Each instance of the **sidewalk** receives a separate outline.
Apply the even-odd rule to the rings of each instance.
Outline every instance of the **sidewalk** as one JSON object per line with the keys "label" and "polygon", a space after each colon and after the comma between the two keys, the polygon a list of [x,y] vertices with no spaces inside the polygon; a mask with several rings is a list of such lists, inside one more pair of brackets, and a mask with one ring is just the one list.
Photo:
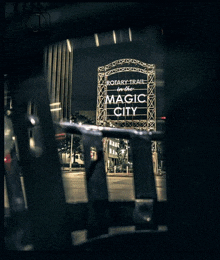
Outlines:
{"label": "sidewalk", "polygon": [[133,173],[107,173],[107,176],[112,177],[133,177]]}
{"label": "sidewalk", "polygon": [[[82,174],[82,176],[85,172],[85,168],[72,168],[70,172],[69,169],[70,168],[64,167],[64,169],[62,169],[62,172],[65,173],[71,173]],[[112,177],[132,177],[133,175],[133,173],[107,173],[107,176]]]}
{"label": "sidewalk", "polygon": [[[85,168],[79,168],[81,167],[76,168],[72,168],[70,172],[68,167],[64,167],[64,170],[62,167],[62,172],[65,173],[74,173],[82,175],[85,173]],[[107,173],[107,176],[110,177],[133,177],[133,173],[128,173],[118,172],[116,173]],[[166,176],[166,174],[161,174],[163,175],[158,174],[157,176],[156,174],[156,177],[165,178]]]}

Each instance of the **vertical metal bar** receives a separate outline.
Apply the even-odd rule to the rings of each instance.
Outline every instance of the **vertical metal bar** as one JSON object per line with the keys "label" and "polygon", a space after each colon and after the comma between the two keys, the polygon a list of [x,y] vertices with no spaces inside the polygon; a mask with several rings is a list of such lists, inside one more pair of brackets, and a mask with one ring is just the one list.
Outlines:
{"label": "vertical metal bar", "polygon": [[62,120],[64,117],[64,94],[65,88],[64,90],[65,86],[65,69],[66,61],[65,63],[66,57],[66,42],[63,42],[62,45],[62,60],[61,75],[61,98],[62,114]]}
{"label": "vertical metal bar", "polygon": [[71,171],[72,165],[72,154],[73,140],[73,134],[71,134],[71,146],[70,150],[71,148],[70,153],[70,158],[69,171]]}
{"label": "vertical metal bar", "polygon": [[65,93],[64,91],[65,95],[64,101],[65,109],[65,118],[68,118],[68,97],[69,81],[69,59],[70,53],[67,47],[66,49],[66,63],[65,78]]}
{"label": "vertical metal bar", "polygon": [[[53,47],[53,54],[52,71],[52,86],[51,99],[51,103],[55,103],[56,91],[56,80],[57,64],[57,44],[54,44]],[[56,120],[56,111],[55,114],[53,110],[52,115],[53,120]]]}
{"label": "vertical metal bar", "polygon": [[143,225],[147,225],[154,230],[157,226],[154,216],[154,208],[157,201],[157,195],[156,190],[155,179],[153,169],[152,159],[151,144],[151,139],[149,135],[142,135],[138,133],[131,136],[131,142],[133,161],[134,180],[135,198],[134,221],[138,224]]}
{"label": "vertical metal bar", "polygon": [[69,110],[69,118],[71,118],[72,112],[72,101],[71,103],[72,99],[72,78],[73,70],[72,72],[73,68],[73,48],[72,43],[70,40],[71,48],[70,56],[69,69],[69,100],[68,104]]}
{"label": "vertical metal bar", "polygon": [[44,65],[43,63],[44,67],[44,74],[47,79],[48,73],[48,47],[45,47],[44,50]]}
{"label": "vertical metal bar", "polygon": [[[94,237],[108,232],[107,221],[108,223],[108,193],[106,176],[104,159],[102,141],[102,133],[98,131],[89,131],[85,130],[81,132],[83,136],[84,153],[85,163],[86,177],[88,200],[88,238]],[[91,160],[91,147],[95,147],[97,152],[97,159],[94,161]]]}
{"label": "vertical metal bar", "polygon": [[[33,244],[35,250],[65,250],[71,248],[71,236],[69,228],[67,224],[66,207],[65,195],[62,181],[61,166],[60,168],[59,158],[55,141],[55,135],[49,105],[48,94],[46,84],[43,77],[35,77],[37,78],[30,79],[23,83],[18,96],[19,104],[16,103],[14,119],[16,134],[18,138],[18,142],[22,167],[27,201],[29,213],[32,222],[33,230]],[[26,126],[25,117],[27,107],[24,107],[24,103],[33,98],[35,104],[37,105],[42,136],[44,140],[44,151],[38,158],[31,155],[28,143],[29,139]],[[23,95],[24,91],[27,95]]]}
{"label": "vertical metal bar", "polygon": [[12,234],[6,232],[5,241],[6,247],[11,250],[26,250],[28,249],[24,247],[28,245],[31,251],[34,247],[30,244],[31,242],[30,234],[31,228],[26,209],[25,205],[25,201],[20,177],[20,168],[18,164],[18,159],[16,155],[16,151],[15,146],[11,152],[11,165],[10,169],[4,168],[6,169],[5,174],[5,179],[7,190],[8,200],[10,208],[10,216],[13,221],[14,225],[12,230]]}
{"label": "vertical metal bar", "polygon": [[51,85],[52,81],[51,79],[52,71],[52,47],[50,44],[48,52],[48,66],[47,64],[48,70],[48,90],[50,102],[51,102],[51,97],[52,89],[51,90],[52,83]]}
{"label": "vertical metal bar", "polygon": [[[59,43],[58,46],[58,50],[57,67],[57,73],[56,77],[57,75],[56,82],[56,90],[57,88],[55,102],[61,102],[60,95],[60,91],[61,75],[61,63],[62,59],[61,61],[62,53],[62,43]],[[61,120],[61,112],[60,110],[56,112],[57,114],[57,119]],[[60,106],[61,108],[61,105]]]}
{"label": "vertical metal bar", "polygon": [[12,150],[11,155],[11,166],[8,170],[6,166],[6,174],[5,176],[7,189],[9,202],[10,208],[10,210],[12,214],[20,211],[24,211],[25,209],[25,203],[22,189],[20,177],[20,171],[16,154],[15,146]]}
{"label": "vertical metal bar", "polygon": [[134,169],[135,194],[136,199],[149,198],[153,199],[157,199],[157,195],[156,191],[154,174],[153,173],[152,157],[151,148],[151,138],[147,135],[142,135],[136,134],[132,136],[131,141],[132,152]]}
{"label": "vertical metal bar", "polygon": [[56,87],[56,72],[57,66],[56,68],[57,62],[57,45],[56,43],[53,47],[53,56],[52,71],[52,91],[51,95],[52,99],[51,98],[52,103],[55,103]]}

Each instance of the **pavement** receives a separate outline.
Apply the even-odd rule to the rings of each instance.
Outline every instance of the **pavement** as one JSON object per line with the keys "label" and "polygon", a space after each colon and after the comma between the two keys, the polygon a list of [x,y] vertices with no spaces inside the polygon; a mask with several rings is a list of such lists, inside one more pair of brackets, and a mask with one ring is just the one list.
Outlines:
{"label": "pavement", "polygon": [[[110,177],[133,177],[133,174],[131,173],[127,173],[129,174],[125,173],[107,173],[107,176]],[[63,174],[66,174],[71,173],[77,175],[82,175],[86,173],[82,171],[83,172],[69,171],[63,171]]]}
{"label": "pavement", "polygon": [[[85,172],[85,168],[72,168],[70,171],[69,168],[65,167],[62,169],[63,173],[73,173],[79,175],[84,174]],[[133,173],[128,173],[118,172],[116,173],[107,173],[107,176],[112,177],[133,177]],[[161,177],[161,178],[165,177],[165,174],[161,175],[157,175],[157,177]]]}

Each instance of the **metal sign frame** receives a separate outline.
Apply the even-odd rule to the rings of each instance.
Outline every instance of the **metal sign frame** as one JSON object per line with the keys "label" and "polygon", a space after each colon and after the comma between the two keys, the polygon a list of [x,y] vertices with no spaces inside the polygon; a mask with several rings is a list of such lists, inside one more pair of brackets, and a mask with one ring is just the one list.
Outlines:
{"label": "metal sign frame", "polygon": [[[156,87],[155,78],[156,80],[155,65],[153,64],[148,64],[135,59],[121,59],[113,62],[104,66],[98,67],[98,75],[97,98],[96,123],[96,125],[103,126],[130,128],[141,130],[152,131],[156,131]],[[107,81],[109,76],[122,72],[136,72],[145,74],[147,77],[147,111],[146,120],[115,120],[107,119],[107,104],[105,103],[107,92]]]}
{"label": "metal sign frame", "polygon": [[[100,126],[130,128],[136,129],[144,131],[156,131],[156,75],[155,64],[148,64],[138,60],[134,59],[120,59],[115,61],[104,66],[98,67],[98,73],[97,96],[96,123],[96,125]],[[122,72],[133,72],[142,73],[147,76],[147,112],[146,119],[142,120],[112,120],[107,118],[107,105],[105,101],[107,94],[107,81],[109,76],[115,74]],[[153,142],[152,147],[152,151],[155,152],[156,150],[156,142]]]}

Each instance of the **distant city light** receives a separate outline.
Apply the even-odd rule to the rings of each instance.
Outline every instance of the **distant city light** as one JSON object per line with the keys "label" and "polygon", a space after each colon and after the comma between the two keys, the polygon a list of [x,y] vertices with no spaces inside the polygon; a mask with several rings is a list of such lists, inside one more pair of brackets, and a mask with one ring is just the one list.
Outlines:
{"label": "distant city light", "polygon": [[113,38],[115,45],[116,43],[116,34],[114,30],[113,31]]}
{"label": "distant city light", "polygon": [[67,46],[70,53],[71,51],[71,44],[69,39],[65,40],[67,41]]}
{"label": "distant city light", "polygon": [[94,34],[96,46],[99,47],[99,41],[98,34]]}

